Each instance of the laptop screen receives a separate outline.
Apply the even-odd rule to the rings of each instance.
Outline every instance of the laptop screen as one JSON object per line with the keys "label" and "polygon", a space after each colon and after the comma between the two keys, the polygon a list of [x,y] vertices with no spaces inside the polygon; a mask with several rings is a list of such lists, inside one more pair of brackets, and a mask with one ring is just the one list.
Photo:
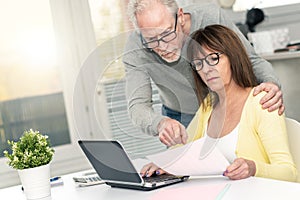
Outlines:
{"label": "laptop screen", "polygon": [[100,177],[102,179],[108,181],[128,182],[137,183],[143,183],[141,178],[132,164],[126,153],[120,144],[116,141],[100,141],[102,140],[88,141],[80,140],[79,143],[80,146],[86,155],[92,165]]}

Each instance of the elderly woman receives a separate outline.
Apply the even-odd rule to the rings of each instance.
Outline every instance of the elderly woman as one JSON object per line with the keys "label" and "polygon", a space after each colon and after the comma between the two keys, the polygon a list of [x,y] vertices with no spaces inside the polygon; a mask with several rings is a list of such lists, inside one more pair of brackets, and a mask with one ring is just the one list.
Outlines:
{"label": "elderly woman", "polygon": [[[189,142],[196,140],[203,137],[216,141],[216,146],[231,163],[223,174],[231,179],[241,179],[254,176],[290,181],[296,181],[297,175],[297,171],[290,152],[287,136],[284,116],[280,116],[275,112],[269,112],[261,108],[260,100],[265,93],[253,96],[253,89],[257,83],[249,58],[239,38],[232,30],[220,25],[211,25],[199,30],[192,35],[192,39],[188,48],[188,58],[194,71],[194,77],[196,84],[196,89],[198,100],[201,106],[188,128]],[[155,171],[158,173],[164,173],[163,169],[159,169],[152,163],[145,166],[141,172],[143,176],[147,171],[149,175]]]}

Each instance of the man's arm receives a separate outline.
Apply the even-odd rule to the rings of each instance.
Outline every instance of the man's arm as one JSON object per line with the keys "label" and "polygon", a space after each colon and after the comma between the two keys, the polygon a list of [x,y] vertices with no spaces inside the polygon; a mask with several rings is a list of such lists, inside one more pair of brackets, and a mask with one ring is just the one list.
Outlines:
{"label": "man's arm", "polygon": [[177,121],[168,117],[163,116],[159,113],[155,113],[152,107],[152,89],[151,85],[150,78],[147,73],[134,67],[129,65],[124,62],[126,65],[126,91],[128,104],[128,108],[130,116],[134,124],[141,128],[143,132],[144,132],[150,135],[158,135],[161,142],[168,146],[182,143],[186,144],[187,136],[184,126]]}
{"label": "man's arm", "polygon": [[152,107],[152,90],[150,78],[147,72],[144,71],[139,67],[134,66],[127,63],[126,59],[122,59],[125,65],[126,71],[126,93],[128,109],[129,115],[133,123],[137,126],[142,129],[142,131],[150,135],[158,135],[157,127],[159,123],[164,117],[159,113],[155,113]]}
{"label": "man's arm", "polygon": [[124,51],[123,58],[123,63],[125,68],[126,74],[126,97],[129,116],[133,124],[139,128],[141,128],[143,132],[152,135],[158,135],[157,128],[160,121],[164,117],[159,113],[155,113],[152,107],[152,93],[151,80],[149,74],[143,66],[146,62],[143,47],[139,42],[140,38],[138,32],[132,32],[128,37]]}

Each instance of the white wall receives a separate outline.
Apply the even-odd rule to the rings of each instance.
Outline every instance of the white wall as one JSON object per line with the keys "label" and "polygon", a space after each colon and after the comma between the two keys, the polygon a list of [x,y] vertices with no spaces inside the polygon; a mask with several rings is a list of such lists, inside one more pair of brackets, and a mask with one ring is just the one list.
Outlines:
{"label": "white wall", "polygon": [[[256,31],[275,29],[285,27],[289,28],[290,38],[292,41],[296,40],[300,40],[300,4],[291,4],[291,5],[275,7],[265,8],[263,10],[266,16],[265,20],[260,24],[256,27]],[[246,20],[246,11],[240,12],[235,12],[230,9],[224,9],[227,15],[231,16],[232,21],[235,23],[239,22],[244,23]],[[219,4],[219,0],[177,0],[179,6],[183,6],[187,5],[191,3],[195,3],[200,4],[213,2],[214,3]]]}
{"label": "white wall", "polygon": [[[274,29],[283,28],[287,27],[289,30],[289,34],[291,42],[292,41],[296,40],[300,40],[300,4],[292,4],[292,5],[276,7],[267,8],[263,9],[264,12],[266,16],[265,20],[260,24],[256,27],[256,31],[270,30]],[[244,23],[246,18],[246,12],[233,12],[232,10],[226,9],[225,11],[232,19],[235,23],[239,22]]]}

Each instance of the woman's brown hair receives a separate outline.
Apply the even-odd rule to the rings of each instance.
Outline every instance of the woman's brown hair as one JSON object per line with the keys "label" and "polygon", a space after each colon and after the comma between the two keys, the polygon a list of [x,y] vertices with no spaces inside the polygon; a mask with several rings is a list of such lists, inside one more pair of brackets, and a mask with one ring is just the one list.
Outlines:
{"label": "woman's brown hair", "polygon": [[[197,57],[199,53],[203,53],[203,47],[213,51],[225,54],[229,59],[232,76],[232,78],[236,83],[238,85],[244,88],[249,87],[253,87],[257,85],[257,80],[254,74],[253,70],[252,65],[249,58],[245,48],[243,44],[236,33],[230,29],[224,26],[220,25],[210,25],[202,29],[200,29],[194,32],[191,37],[191,40],[188,47],[187,56],[190,61]],[[196,87],[196,91],[199,104],[203,104],[206,97],[209,93],[209,89],[205,83],[202,80],[197,71],[193,71]],[[203,106],[206,108],[207,104]]]}

